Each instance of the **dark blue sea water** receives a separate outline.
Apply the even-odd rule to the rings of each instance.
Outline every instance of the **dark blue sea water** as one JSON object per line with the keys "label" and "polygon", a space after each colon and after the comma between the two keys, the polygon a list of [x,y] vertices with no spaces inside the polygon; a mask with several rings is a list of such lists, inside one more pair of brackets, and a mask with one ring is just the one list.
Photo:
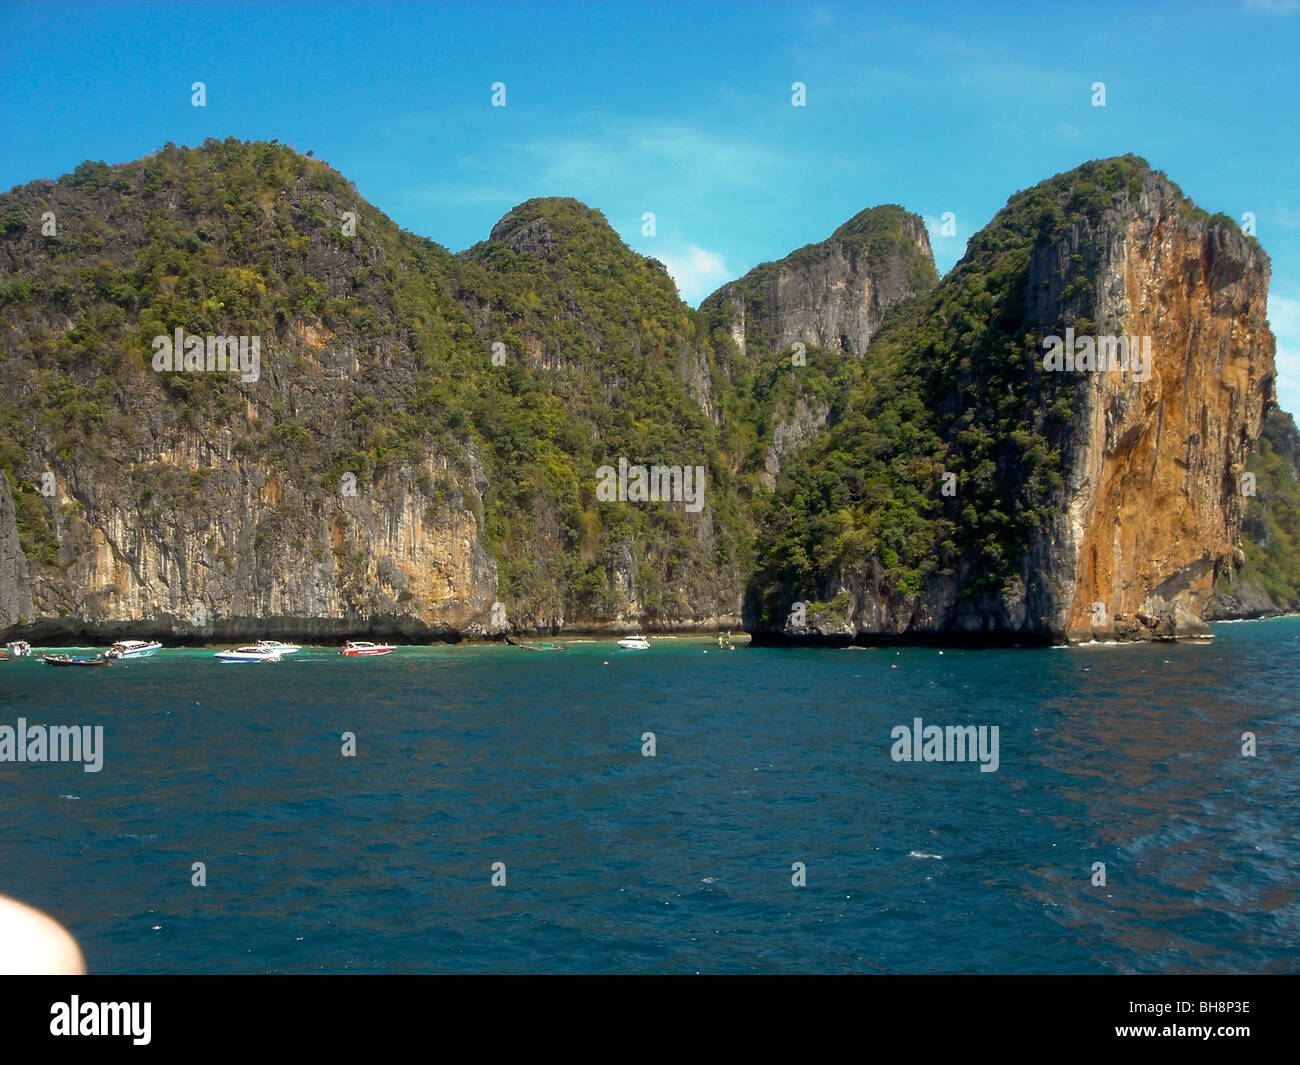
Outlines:
{"label": "dark blue sea water", "polygon": [[[1004,651],[738,649],[722,654],[708,640],[653,640],[650,652],[618,652],[611,643],[571,643],[567,653],[539,654],[508,647],[410,648],[376,660],[341,659],[330,649],[310,649],[277,665],[223,666],[201,651],[175,651],[98,670],[54,670],[32,661],[0,664],[0,723],[103,724],[105,767],[92,775],[78,765],[0,763],[0,891],[50,911],[79,938],[92,971],[142,973],[321,972],[1294,972],[1300,970],[1300,714],[1300,617],[1216,627],[1213,643]],[[919,716],[927,724],[999,725],[999,769],[983,774],[976,763],[893,762],[890,730]],[[191,886],[192,863],[206,863],[207,887]],[[356,757],[341,756],[342,732],[356,733]],[[1258,756],[1241,756],[1244,731],[1256,733]],[[793,862],[805,863],[807,887],[792,887]],[[642,733],[655,733],[657,756],[642,757]],[[1093,862],[1106,863],[1106,887],[1092,885]],[[505,862],[506,886],[491,885],[493,862]]]}

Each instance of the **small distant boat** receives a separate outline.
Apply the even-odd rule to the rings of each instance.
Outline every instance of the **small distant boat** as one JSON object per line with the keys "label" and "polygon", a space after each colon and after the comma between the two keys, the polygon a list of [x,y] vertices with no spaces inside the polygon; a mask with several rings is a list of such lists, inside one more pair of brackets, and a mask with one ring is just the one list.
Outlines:
{"label": "small distant boat", "polygon": [[278,662],[281,656],[278,652],[266,649],[260,646],[246,646],[241,648],[216,653],[213,657],[223,662],[245,663],[250,662]]}
{"label": "small distant boat", "polygon": [[107,666],[111,661],[102,655],[90,656],[54,655],[42,654],[41,659],[46,665],[59,667],[74,666]]}
{"label": "small distant boat", "polygon": [[111,659],[140,658],[153,656],[162,647],[161,643],[135,640],[118,641],[105,653],[105,657]]}
{"label": "small distant boat", "polygon": [[32,656],[32,649],[26,641],[18,640],[10,642],[7,646],[7,655],[2,657],[13,659]]}
{"label": "small distant boat", "polygon": [[624,649],[641,650],[645,650],[649,649],[649,643],[647,637],[638,634],[629,636],[619,640],[617,646]]}
{"label": "small distant boat", "polygon": [[393,645],[380,645],[364,641],[347,641],[338,653],[343,656],[372,656],[387,655],[396,649]]}
{"label": "small distant boat", "polygon": [[567,650],[566,645],[546,642],[538,643],[521,641],[513,637],[507,637],[507,643],[523,649],[537,651],[563,651]]}
{"label": "small distant boat", "polygon": [[302,650],[301,646],[297,645],[282,643],[278,641],[268,640],[259,640],[255,646],[269,651],[273,651],[280,655],[297,653]]}

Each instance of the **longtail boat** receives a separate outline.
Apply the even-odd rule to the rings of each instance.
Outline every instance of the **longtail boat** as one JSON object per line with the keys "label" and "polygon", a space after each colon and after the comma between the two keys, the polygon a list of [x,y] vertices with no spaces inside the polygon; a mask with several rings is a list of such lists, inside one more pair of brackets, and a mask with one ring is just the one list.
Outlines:
{"label": "longtail boat", "polygon": [[106,666],[110,664],[110,660],[100,655],[91,657],[83,656],[74,656],[66,654],[60,655],[41,654],[41,659],[46,665],[59,667],[72,666]]}

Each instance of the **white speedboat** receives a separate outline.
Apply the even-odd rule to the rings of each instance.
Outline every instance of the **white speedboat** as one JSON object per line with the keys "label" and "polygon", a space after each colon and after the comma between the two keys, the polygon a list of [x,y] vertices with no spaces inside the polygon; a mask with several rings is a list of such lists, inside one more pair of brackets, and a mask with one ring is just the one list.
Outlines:
{"label": "white speedboat", "polygon": [[301,646],[297,645],[282,643],[278,641],[268,640],[259,640],[255,646],[266,650],[273,651],[281,655],[297,653],[302,650]]}
{"label": "white speedboat", "polygon": [[31,657],[32,653],[31,647],[27,641],[19,640],[9,642],[7,649],[9,658]]}
{"label": "white speedboat", "polygon": [[649,649],[648,639],[642,635],[632,635],[619,640],[618,643],[619,648],[637,650],[645,650]]}
{"label": "white speedboat", "polygon": [[247,646],[236,649],[216,653],[213,657],[221,661],[239,663],[250,662],[274,662],[279,661],[281,657],[280,653],[260,646]]}
{"label": "white speedboat", "polygon": [[134,640],[117,641],[105,654],[105,658],[116,659],[139,658],[150,657],[163,647],[160,642],[153,642]]}

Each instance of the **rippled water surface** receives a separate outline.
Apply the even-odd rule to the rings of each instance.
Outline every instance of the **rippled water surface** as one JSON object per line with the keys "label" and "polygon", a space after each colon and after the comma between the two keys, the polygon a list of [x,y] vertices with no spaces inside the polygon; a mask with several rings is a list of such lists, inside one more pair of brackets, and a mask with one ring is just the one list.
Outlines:
{"label": "rippled water surface", "polygon": [[[275,665],[224,666],[202,651],[174,651],[97,670],[51,669],[29,660],[0,665],[0,723],[104,725],[104,770],[90,775],[78,765],[0,763],[0,890],[51,911],[79,937],[92,970],[114,972],[1103,972],[1300,971],[1300,618],[1217,626],[1211,644],[1005,651],[718,649],[706,640],[654,640],[646,653],[589,641],[549,655],[507,647],[411,648],[368,661],[313,648]],[[919,716],[927,724],[999,725],[999,770],[982,774],[977,763],[893,762],[890,730]],[[207,887],[191,887],[191,866],[206,863]],[[356,757],[341,756],[342,732],[356,733]],[[805,863],[807,887],[792,887],[792,863]],[[1257,757],[1241,756],[1245,731],[1257,735]],[[492,863],[505,862],[506,886],[492,887]],[[641,755],[644,732],[655,733],[656,757]],[[1106,863],[1106,886],[1092,885],[1093,863]]]}

